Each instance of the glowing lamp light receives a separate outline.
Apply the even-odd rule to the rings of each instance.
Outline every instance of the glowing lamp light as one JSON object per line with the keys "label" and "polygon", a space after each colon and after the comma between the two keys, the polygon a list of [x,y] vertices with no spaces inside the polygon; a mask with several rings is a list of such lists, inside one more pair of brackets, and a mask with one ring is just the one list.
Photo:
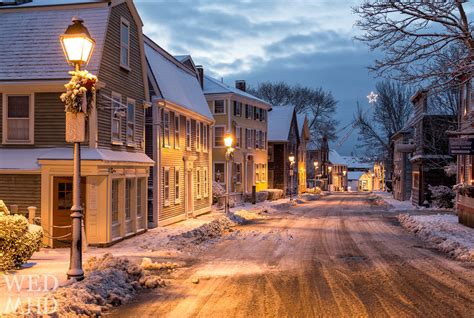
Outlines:
{"label": "glowing lamp light", "polygon": [[87,65],[89,62],[92,55],[95,45],[95,40],[91,37],[89,32],[87,28],[83,25],[83,20],[73,16],[72,24],[67,27],[65,33],[60,36],[60,40],[64,53],[69,64],[74,65]]}
{"label": "glowing lamp light", "polygon": [[318,167],[319,163],[320,162],[316,161],[314,163],[314,167]]}
{"label": "glowing lamp light", "polygon": [[233,138],[232,135],[228,134],[226,134],[226,136],[224,138],[224,143],[225,147],[229,148],[232,147],[233,142]]}
{"label": "glowing lamp light", "polygon": [[347,172],[345,169],[343,172],[343,176],[346,176]]}
{"label": "glowing lamp light", "polygon": [[328,166],[328,171],[331,172],[332,170],[332,166]]}
{"label": "glowing lamp light", "polygon": [[292,154],[290,154],[288,158],[290,162],[290,163],[294,163],[295,161],[295,156]]}

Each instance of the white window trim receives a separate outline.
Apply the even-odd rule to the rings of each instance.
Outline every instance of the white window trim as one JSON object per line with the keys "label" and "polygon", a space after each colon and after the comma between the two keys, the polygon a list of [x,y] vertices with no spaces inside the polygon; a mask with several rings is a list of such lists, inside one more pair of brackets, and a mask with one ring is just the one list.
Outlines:
{"label": "white window trim", "polygon": [[200,152],[201,150],[201,142],[202,144],[201,137],[201,124],[200,122],[196,120],[195,131],[196,136],[195,141],[195,148],[197,152]]}
{"label": "white window trim", "polygon": [[[165,148],[171,148],[171,119],[170,112],[167,110],[163,109],[163,116],[162,120],[163,126],[162,128],[163,132],[163,138],[162,147]],[[166,137],[165,122],[164,117],[165,119],[165,114],[167,114],[168,120],[168,127],[167,138]],[[165,141],[167,140],[167,144]]]}
{"label": "white window trim", "polygon": [[[3,107],[2,126],[2,144],[34,144],[34,128],[35,116],[34,111],[35,95],[34,93],[20,94],[11,94],[3,93],[2,103]],[[29,96],[29,141],[10,141],[7,139],[8,125],[8,117],[7,119],[8,111],[8,96]]]}
{"label": "white window trim", "polygon": [[[235,135],[236,143],[235,142],[236,147],[234,148],[238,149],[242,148],[242,137],[241,139],[242,132],[241,134],[242,128],[240,126],[236,126],[236,137]],[[238,146],[237,144],[237,140],[239,140]]]}
{"label": "white window trim", "polygon": [[202,197],[202,182],[201,178],[202,178],[201,174],[201,170],[200,168],[196,168],[196,199],[201,199]]}
{"label": "white window trim", "polygon": [[[192,129],[191,120],[190,118],[186,118],[186,122],[185,133],[186,137],[185,142],[185,146],[187,151],[191,151],[192,145]],[[187,143],[188,137],[189,135],[189,144]],[[188,123],[189,125],[189,133],[188,130]]]}
{"label": "white window trim", "polygon": [[[240,166],[240,171],[239,173],[240,177],[240,181],[238,180],[237,179],[235,183],[239,185],[242,184],[242,172],[243,166],[242,162],[234,162],[235,166]],[[233,175],[237,175],[236,172],[233,171]]]}
{"label": "white window trim", "polygon": [[[171,190],[170,192],[171,182],[170,167],[163,167],[163,203],[164,207],[166,207],[170,206],[170,198]],[[165,199],[166,188],[165,187],[165,172],[168,172],[168,200]]]}
{"label": "white window trim", "polygon": [[209,125],[207,124],[203,124],[203,151],[204,153],[208,153],[209,149]]}
{"label": "white window trim", "polygon": [[224,107],[224,111],[221,113],[216,113],[215,110],[215,102],[218,100],[220,101],[222,99],[217,99],[217,100],[213,100],[213,104],[212,102],[213,108],[213,114],[218,115],[226,115],[226,100],[224,99],[222,100],[224,104],[223,109]]}
{"label": "white window trim", "polygon": [[[136,102],[134,99],[128,98],[127,99],[127,114],[126,121],[127,123],[126,132],[127,146],[130,147],[135,147],[137,146],[136,141]],[[128,136],[128,123],[129,125],[128,116],[128,107],[129,103],[134,105],[134,116],[133,121],[134,129],[133,136],[133,140],[130,140]]]}
{"label": "white window trim", "polygon": [[[180,185],[181,178],[181,174],[180,167],[175,167],[174,176],[174,188],[175,186],[174,193],[174,198],[175,196],[174,203],[176,204],[180,204],[181,202],[180,198],[181,194],[181,183]],[[176,173],[178,173],[178,181],[176,181]],[[178,187],[178,196],[176,196],[176,190]]]}
{"label": "white window trim", "polygon": [[220,146],[216,146],[216,128],[223,128],[224,130],[224,136],[226,131],[226,126],[224,125],[214,125],[213,130],[214,128],[213,141],[213,147],[216,148],[225,148],[225,145]]}
{"label": "white window trim", "polygon": [[[121,16],[120,25],[120,67],[130,70],[130,44],[131,40],[130,35],[130,22],[124,18],[122,17]],[[127,60],[128,58],[127,65],[122,64],[122,46],[123,48],[122,41],[122,37],[121,39],[122,33],[122,24],[124,24],[128,26],[128,53]]]}
{"label": "white window trim", "polygon": [[223,172],[224,176],[223,175],[224,182],[218,184],[225,184],[226,182],[225,178],[226,176],[226,171],[227,167],[226,166],[226,162],[224,161],[212,161],[212,182],[214,182],[216,178],[216,172],[215,165],[218,164],[223,164],[224,170]]}
{"label": "white window trim", "polygon": [[204,198],[208,198],[209,196],[209,176],[207,167],[205,167],[203,168],[203,172],[202,183],[203,181],[204,189],[203,194]]}
{"label": "white window trim", "polygon": [[[121,108],[123,107],[122,102],[122,95],[119,93],[112,91],[111,96],[112,94],[111,107],[111,143],[115,145],[123,145],[122,136],[122,117],[120,114]],[[114,98],[116,97],[120,98],[119,107],[118,113],[116,119],[120,120],[119,121],[119,136],[118,138],[114,138],[112,129],[115,117],[115,113],[116,109],[114,107]]]}
{"label": "white window trim", "polygon": [[[180,135],[181,129],[181,121],[180,114],[176,113],[175,112],[174,119],[174,148],[176,149],[180,149],[180,139],[181,133]],[[178,135],[178,138],[175,137]],[[178,125],[175,124],[178,123]],[[176,120],[177,118],[177,122]]]}

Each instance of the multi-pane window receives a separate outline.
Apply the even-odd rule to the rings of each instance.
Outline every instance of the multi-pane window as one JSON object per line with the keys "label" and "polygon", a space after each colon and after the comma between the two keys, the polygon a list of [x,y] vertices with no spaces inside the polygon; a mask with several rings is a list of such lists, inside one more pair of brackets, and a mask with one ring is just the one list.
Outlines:
{"label": "multi-pane window", "polygon": [[132,144],[135,140],[135,104],[134,100],[128,99],[127,100],[127,142]]}
{"label": "multi-pane window", "polygon": [[240,184],[242,181],[242,163],[237,162],[235,163],[234,164],[234,169],[233,173],[235,182],[238,184]]}
{"label": "multi-pane window", "polygon": [[179,114],[175,114],[174,121],[174,147],[177,149],[181,148],[180,147],[180,118]]}
{"label": "multi-pane window", "polygon": [[33,142],[31,134],[34,132],[30,130],[30,122],[32,115],[30,112],[30,96],[28,95],[18,96],[20,95],[11,95],[7,96],[6,127],[6,138],[4,138],[6,142],[28,143]]}
{"label": "multi-pane window", "polygon": [[163,110],[162,112],[163,116],[163,122],[162,120],[163,126],[163,146],[165,147],[169,147],[170,145],[170,113],[167,111]]}
{"label": "multi-pane window", "polygon": [[196,171],[196,195],[197,199],[200,199],[202,197],[202,193],[201,186],[202,186],[201,181],[201,172],[200,168],[197,168]]}
{"label": "multi-pane window", "polygon": [[214,113],[217,114],[225,114],[225,104],[224,100],[215,100],[214,103]]}
{"label": "multi-pane window", "polygon": [[112,196],[111,200],[112,208],[112,224],[116,224],[120,223],[119,220],[119,179],[113,179],[112,182]]}
{"label": "multi-pane window", "polygon": [[235,134],[235,138],[236,140],[235,144],[236,148],[240,148],[241,146],[241,129],[242,131],[241,127],[236,127]]}
{"label": "multi-pane window", "polygon": [[214,181],[220,183],[225,183],[225,164],[223,163],[214,163]]}
{"label": "multi-pane window", "polygon": [[196,132],[195,145],[195,149],[198,151],[202,150],[201,149],[201,123],[197,121],[196,122]]}
{"label": "multi-pane window", "polygon": [[175,176],[174,180],[175,184],[175,203],[179,203],[180,201],[180,169],[181,168],[177,167],[175,169]]}
{"label": "multi-pane window", "polygon": [[254,119],[256,120],[260,120],[260,109],[256,107],[254,107]]}
{"label": "multi-pane window", "polygon": [[260,139],[260,131],[256,131],[256,149],[259,149],[261,144]]}
{"label": "multi-pane window", "polygon": [[128,68],[129,66],[130,52],[130,26],[127,20],[122,20],[121,23],[120,31],[121,35],[120,39],[120,48],[121,46],[120,55],[120,65]]}
{"label": "multi-pane window", "polygon": [[186,119],[186,149],[189,150],[191,149],[191,121],[190,119]]}
{"label": "multi-pane window", "polygon": [[224,143],[225,127],[221,127],[215,126],[214,129],[214,146],[217,147],[223,147],[224,145]]}
{"label": "multi-pane window", "polygon": [[170,168],[168,167],[164,167],[163,182],[164,200],[164,206],[169,206],[170,202]]}
{"label": "multi-pane window", "polygon": [[251,129],[246,129],[246,145],[247,149],[251,149],[252,145],[252,133]]}
{"label": "multi-pane window", "polygon": [[112,141],[121,141],[121,120],[122,116],[121,105],[121,95],[116,93],[112,93]]}
{"label": "multi-pane window", "polygon": [[203,170],[203,177],[204,197],[208,197],[209,195],[209,179],[208,170],[209,169],[205,168]]}
{"label": "multi-pane window", "polygon": [[125,184],[125,217],[126,221],[129,221],[131,218],[131,198],[132,184],[132,180],[131,178],[127,178]]}
{"label": "multi-pane window", "polygon": [[235,101],[233,102],[234,108],[234,116],[238,116],[241,117],[242,115],[242,103]]}
{"label": "multi-pane window", "polygon": [[247,104],[245,104],[245,118],[249,118],[250,110],[250,106]]}
{"label": "multi-pane window", "polygon": [[209,140],[208,136],[209,130],[208,130],[209,128],[207,124],[204,124],[203,127],[203,148],[204,152],[207,152],[208,150],[209,144]]}
{"label": "multi-pane window", "polygon": [[144,204],[143,206],[144,194],[144,185],[146,181],[146,179],[144,178],[138,178],[137,181],[137,204],[136,208],[137,218],[141,217],[145,214],[143,212]]}

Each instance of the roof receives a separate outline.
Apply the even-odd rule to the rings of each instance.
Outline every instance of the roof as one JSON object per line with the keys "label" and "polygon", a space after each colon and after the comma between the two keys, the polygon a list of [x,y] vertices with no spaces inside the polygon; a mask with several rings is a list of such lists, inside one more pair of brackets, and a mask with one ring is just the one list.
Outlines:
{"label": "roof", "polygon": [[[71,22],[73,16],[79,16],[87,27],[91,35],[96,40],[96,46],[90,62],[87,68],[90,72],[97,75],[101,58],[108,21],[109,10],[108,6],[76,8],[63,7],[65,8],[45,9],[39,10],[35,9],[9,10],[0,10],[0,56],[0,81],[36,80],[67,79],[71,76],[67,73],[73,69],[67,63],[59,39],[60,35],[64,33],[67,27]],[[21,6],[31,6],[38,1]]]}
{"label": "roof", "polygon": [[367,172],[359,171],[348,171],[348,180],[359,180],[360,177],[366,173]]}
{"label": "roof", "polygon": [[148,38],[145,38],[145,54],[151,69],[153,79],[154,78],[163,98],[172,103],[185,108],[201,115],[213,121],[213,116],[210,110],[198,80],[195,75],[171,55]]}
{"label": "roof", "polygon": [[[0,169],[17,170],[36,170],[40,169],[39,160],[72,160],[73,156],[73,148],[32,148],[30,149],[0,149]],[[153,160],[143,153],[137,153],[121,151],[116,151],[105,149],[92,149],[85,147],[81,149],[81,160],[95,160],[111,162],[130,162],[148,164],[153,164]]]}
{"label": "roof", "polygon": [[346,161],[344,160],[342,156],[340,156],[338,152],[335,150],[330,150],[329,153],[329,160],[332,164],[337,165],[347,165]]}
{"label": "roof", "polygon": [[203,88],[205,94],[228,94],[230,93],[238,95],[245,98],[251,99],[260,103],[265,104],[270,108],[271,104],[257,97],[239,89],[230,86],[209,76],[205,75],[204,78],[204,90]]}
{"label": "roof", "polygon": [[189,58],[191,56],[189,55],[174,55],[174,58],[181,62],[182,62]]}
{"label": "roof", "polygon": [[[24,4],[20,4],[6,5],[1,7],[4,8],[14,8],[33,7],[52,6],[69,4],[76,4],[95,3],[104,2],[104,0],[33,0],[32,2],[22,3]],[[5,0],[3,2],[14,2],[14,0],[9,0],[5,1]],[[0,4],[2,1],[0,0]]]}
{"label": "roof", "polygon": [[278,106],[273,108],[268,114],[268,141],[288,141],[291,125],[295,108],[292,106]]}

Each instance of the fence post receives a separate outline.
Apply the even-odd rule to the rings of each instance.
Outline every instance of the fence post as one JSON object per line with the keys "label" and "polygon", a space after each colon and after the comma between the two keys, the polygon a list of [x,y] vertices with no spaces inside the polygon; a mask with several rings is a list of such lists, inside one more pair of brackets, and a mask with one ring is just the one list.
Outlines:
{"label": "fence post", "polygon": [[28,209],[28,220],[30,224],[34,224],[34,220],[36,216],[36,212],[37,208],[34,206],[30,206],[26,209]]}

